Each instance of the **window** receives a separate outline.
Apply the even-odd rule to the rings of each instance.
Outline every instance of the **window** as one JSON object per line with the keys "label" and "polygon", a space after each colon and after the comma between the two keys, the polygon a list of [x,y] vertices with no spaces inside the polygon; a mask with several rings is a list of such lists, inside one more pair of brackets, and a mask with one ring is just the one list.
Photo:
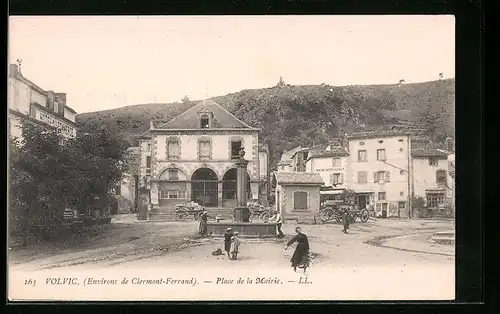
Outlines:
{"label": "window", "polygon": [[362,184],[366,184],[367,182],[367,172],[365,171],[358,171],[358,183]]}
{"label": "window", "polygon": [[383,140],[379,140],[378,143],[383,143]]}
{"label": "window", "polygon": [[211,142],[209,141],[199,141],[199,158],[202,159],[210,159],[211,155]]}
{"label": "window", "polygon": [[435,158],[429,158],[429,166],[432,166],[437,167],[438,165],[438,160]]}
{"label": "window", "polygon": [[151,146],[151,144],[147,144],[147,151],[151,151],[152,144]]}
{"label": "window", "polygon": [[147,156],[146,159],[146,168],[149,168],[150,170],[151,166],[151,156]]}
{"label": "window", "polygon": [[386,156],[385,149],[377,149],[377,160],[382,160],[382,161],[386,160]]}
{"label": "window", "polygon": [[440,207],[444,205],[444,193],[427,193],[426,197],[427,199],[427,207],[432,208],[436,208]]}
{"label": "window", "polygon": [[367,160],[366,150],[359,150],[358,153],[358,162],[366,162]]}
{"label": "window", "polygon": [[439,185],[446,185],[447,180],[446,175],[447,177],[447,172],[444,170],[440,170],[436,171],[436,183]]}
{"label": "window", "polygon": [[161,199],[185,199],[186,195],[185,191],[173,190],[160,190],[159,197]]}
{"label": "window", "polygon": [[204,114],[203,114],[200,119],[200,128],[209,128],[209,125],[210,121],[208,115]]}
{"label": "window", "polygon": [[339,158],[333,158],[332,161],[332,166],[335,167],[340,167],[341,165],[341,159]]}
{"label": "window", "polygon": [[168,153],[168,159],[179,159],[180,152],[179,147],[179,142],[180,141],[171,139],[172,140],[168,140],[168,145],[167,149]]}
{"label": "window", "polygon": [[378,172],[374,172],[374,183],[381,183],[390,182],[390,172],[388,171],[376,171]]}
{"label": "window", "polygon": [[406,207],[406,202],[398,202],[398,208],[400,211],[405,209]]}
{"label": "window", "polygon": [[402,190],[400,193],[400,196],[404,196],[404,192]]}
{"label": "window", "polygon": [[307,201],[308,196],[307,192],[295,192],[294,195],[294,210],[308,210]]}
{"label": "window", "polygon": [[386,192],[379,192],[378,195],[378,200],[381,201],[386,201]]}
{"label": "window", "polygon": [[242,141],[238,140],[236,141],[231,141],[231,159],[239,159],[239,153],[242,147]]}
{"label": "window", "polygon": [[330,181],[331,185],[335,185],[342,184],[343,178],[343,176],[339,173],[333,173],[331,174],[330,175]]}
{"label": "window", "polygon": [[179,178],[178,174],[178,170],[176,169],[171,169],[169,170],[168,171],[168,176],[169,180],[178,180]]}

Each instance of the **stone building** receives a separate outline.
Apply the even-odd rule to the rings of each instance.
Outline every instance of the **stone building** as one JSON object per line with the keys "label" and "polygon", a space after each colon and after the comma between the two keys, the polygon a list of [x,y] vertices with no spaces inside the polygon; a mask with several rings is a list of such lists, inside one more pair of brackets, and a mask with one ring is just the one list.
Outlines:
{"label": "stone building", "polygon": [[284,220],[294,220],[298,222],[320,222],[319,216],[320,204],[320,188],[324,183],[321,177],[318,173],[299,172],[275,172],[276,180],[276,210],[281,213]]}
{"label": "stone building", "polygon": [[349,155],[347,150],[343,144],[342,139],[336,139],[329,144],[310,150],[306,163],[306,172],[318,173],[321,177],[326,186],[329,186],[337,188],[347,188],[347,183],[346,179]]}
{"label": "stone building", "polygon": [[22,118],[50,130],[56,130],[63,136],[67,138],[75,136],[77,130],[75,122],[76,112],[66,104],[66,94],[52,91],[46,91],[25,77],[21,72],[19,65],[15,64],[10,64],[9,68],[7,97],[8,107],[8,131],[10,136],[20,138],[22,137],[22,131],[20,127]]}
{"label": "stone building", "polygon": [[265,161],[261,161],[259,157],[266,156],[262,149],[259,153],[259,129],[251,127],[211,100],[204,100],[164,124],[157,125],[152,122],[149,130],[142,135],[139,142],[140,152],[140,180],[141,194],[146,190],[152,208],[171,207],[176,204],[194,201],[209,207],[236,207],[236,170],[235,161],[238,157],[238,152],[243,148],[246,153],[245,157],[248,161],[247,180],[249,193],[248,200],[258,201],[263,193],[260,188],[264,180],[268,180],[267,176],[260,173],[261,169],[267,169],[267,157]]}

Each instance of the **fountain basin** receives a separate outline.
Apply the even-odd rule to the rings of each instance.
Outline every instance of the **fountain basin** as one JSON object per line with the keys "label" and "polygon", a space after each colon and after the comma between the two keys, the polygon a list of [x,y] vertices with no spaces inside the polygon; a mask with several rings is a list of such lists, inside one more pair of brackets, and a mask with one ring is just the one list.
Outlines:
{"label": "fountain basin", "polygon": [[207,222],[207,234],[208,234],[214,237],[222,237],[228,228],[232,228],[233,231],[237,231],[240,237],[253,238],[262,238],[277,237],[277,228],[276,223],[269,223],[239,222],[231,221],[229,222]]}

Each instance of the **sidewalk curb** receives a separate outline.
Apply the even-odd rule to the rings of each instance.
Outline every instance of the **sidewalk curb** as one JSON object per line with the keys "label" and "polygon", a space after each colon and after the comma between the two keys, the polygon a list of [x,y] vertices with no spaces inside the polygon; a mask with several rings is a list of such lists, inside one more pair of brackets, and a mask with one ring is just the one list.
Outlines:
{"label": "sidewalk curb", "polygon": [[377,237],[373,239],[363,242],[365,244],[371,245],[376,247],[380,247],[387,248],[395,250],[408,252],[428,254],[431,255],[437,255],[444,256],[455,257],[455,254],[442,253],[436,252],[432,252],[419,250],[415,250],[400,248],[390,245],[386,245],[383,243],[391,239],[409,237],[418,235],[429,234],[433,234],[436,232],[420,232],[418,233],[414,233],[398,235],[385,236]]}

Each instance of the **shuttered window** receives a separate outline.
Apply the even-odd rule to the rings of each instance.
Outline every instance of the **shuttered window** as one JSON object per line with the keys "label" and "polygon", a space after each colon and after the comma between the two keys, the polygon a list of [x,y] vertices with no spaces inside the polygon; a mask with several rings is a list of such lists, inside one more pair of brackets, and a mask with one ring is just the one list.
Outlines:
{"label": "shuttered window", "polygon": [[179,159],[180,153],[179,145],[179,141],[177,140],[172,139],[167,141],[167,153],[168,159]]}
{"label": "shuttered window", "polygon": [[307,203],[308,196],[307,192],[306,192],[299,191],[294,193],[294,210],[308,210],[308,201]]}
{"label": "shuttered window", "polygon": [[358,183],[363,184],[367,183],[367,172],[365,171],[358,171]]}

